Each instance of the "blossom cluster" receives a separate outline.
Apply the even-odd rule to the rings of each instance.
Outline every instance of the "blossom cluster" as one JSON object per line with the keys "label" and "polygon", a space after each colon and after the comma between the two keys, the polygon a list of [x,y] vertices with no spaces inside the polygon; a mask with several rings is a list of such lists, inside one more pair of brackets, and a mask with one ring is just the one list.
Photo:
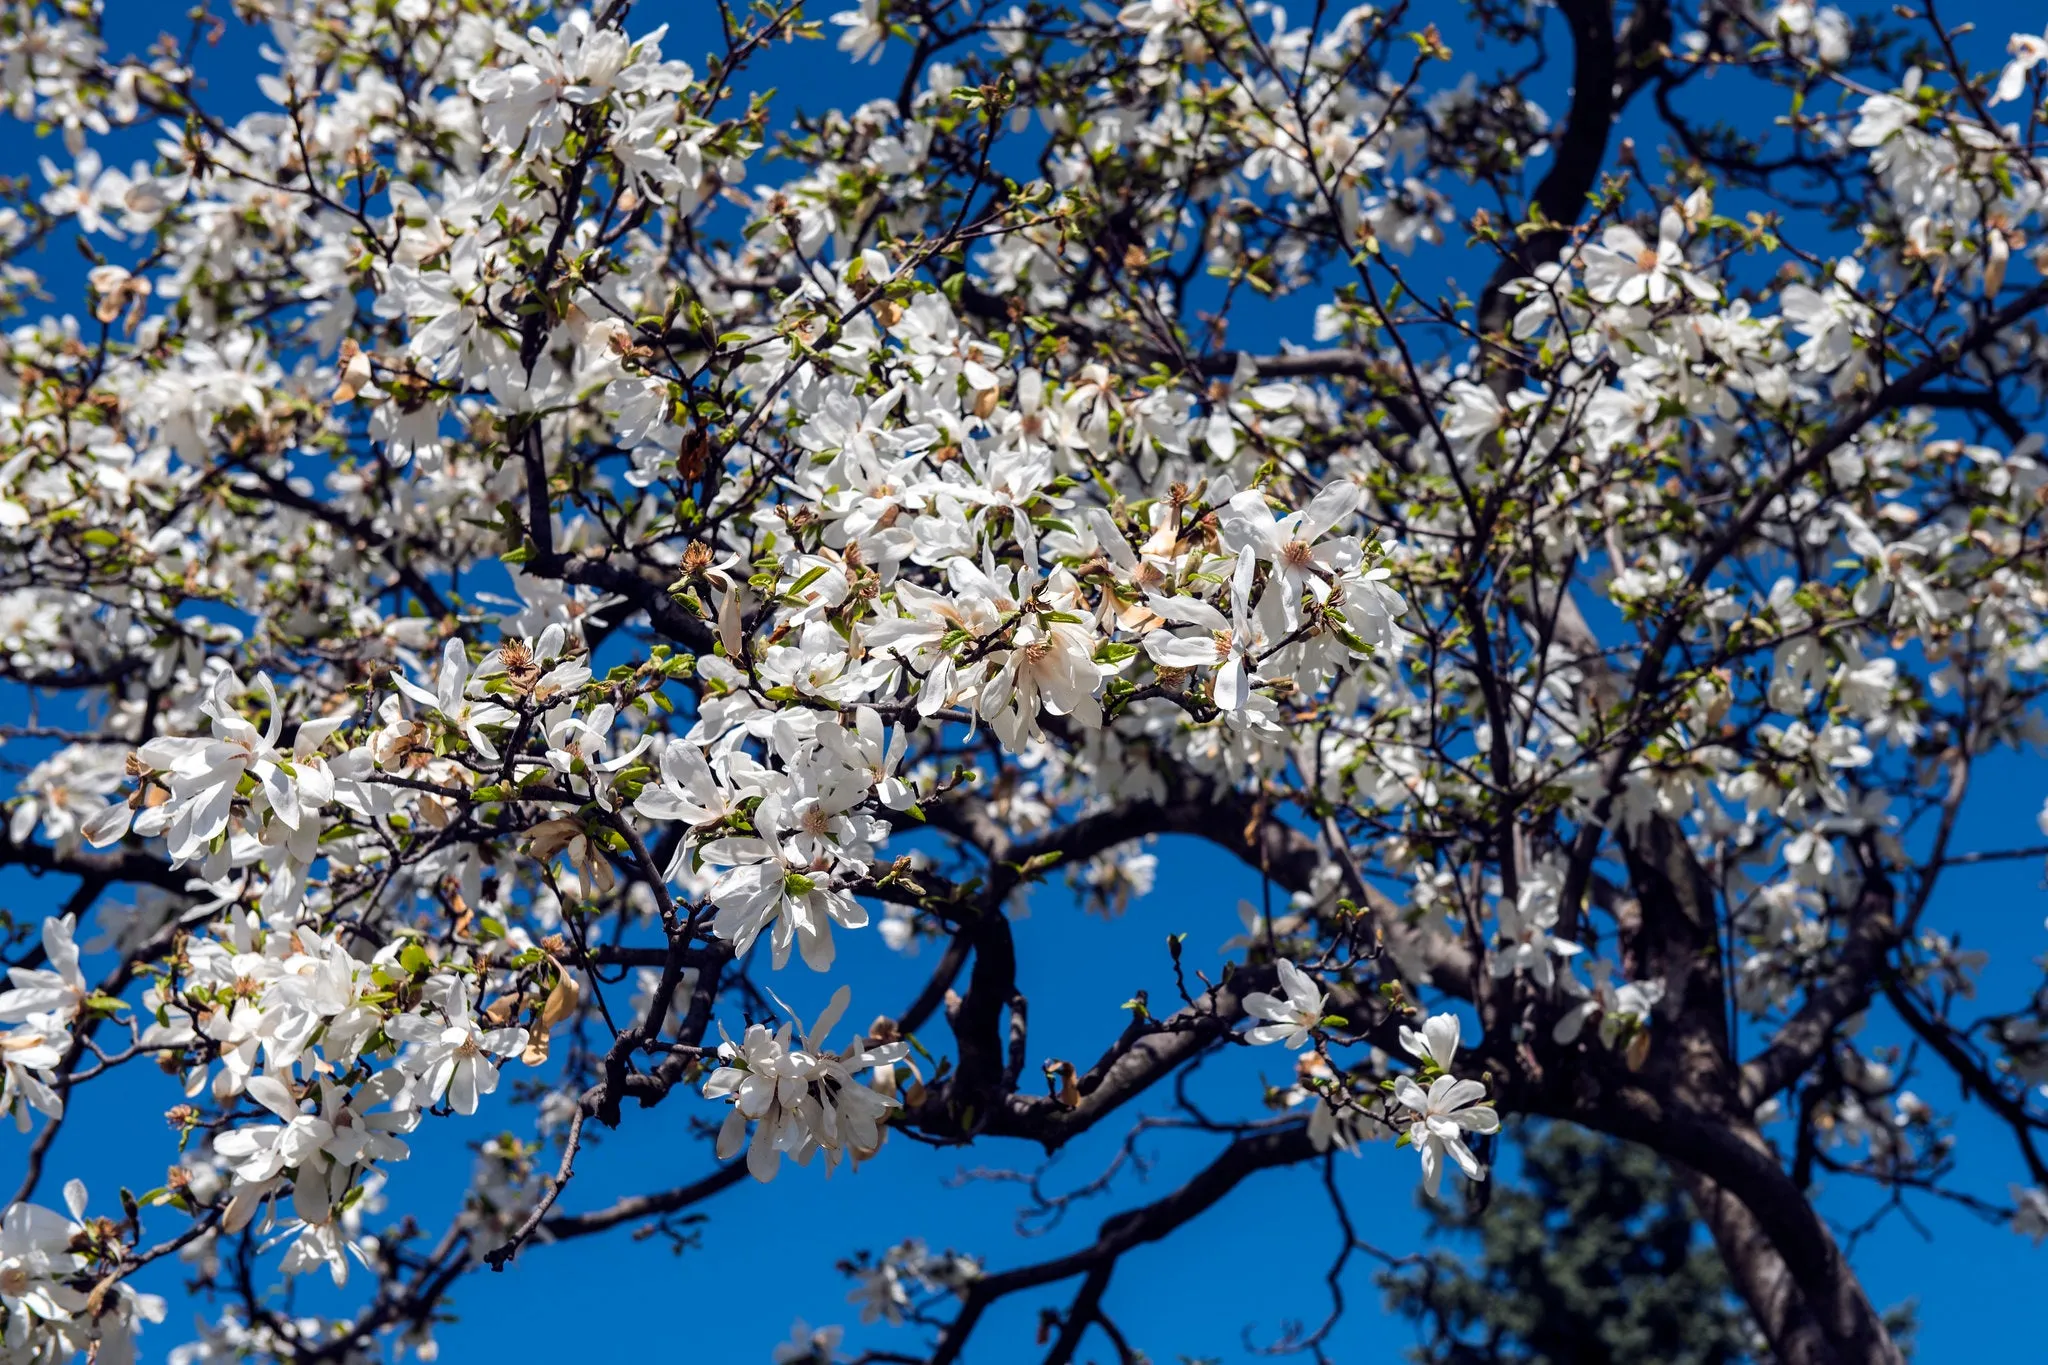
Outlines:
{"label": "blossom cluster", "polygon": [[[119,1224],[26,1202],[7,1210],[0,1287],[9,1354],[121,1356],[162,1307],[125,1278],[174,1251],[231,1304],[189,1359],[430,1346],[434,1307],[392,1309],[411,1250],[369,1221],[432,1120],[530,1100],[535,1135],[487,1138],[441,1269],[610,1223],[557,1208],[591,1122],[687,1096],[731,1175],[874,1159],[890,1128],[949,1146],[992,1134],[1059,1145],[1205,1050],[1282,1044],[1298,1056],[1270,1127],[1315,1154],[1398,1133],[1434,1196],[1452,1166],[1470,1178],[1526,1082],[1584,1070],[1587,1095],[1667,1083],[1667,1039],[1730,1054],[1840,999],[1884,999],[2026,1130],[2048,1083],[2048,996],[1962,1027],[1982,959],[1922,919],[1981,756],[2041,739],[2048,653],[2047,457],[2023,418],[2041,376],[2048,158],[2013,111],[2048,78],[2048,43],[2021,34],[1995,82],[1888,67],[1864,29],[1830,6],[1718,4],[1630,68],[1663,93],[1710,75],[1802,90],[1787,165],[1823,167],[1850,234],[1738,209],[1757,170],[1692,137],[1683,176],[1587,175],[1565,204],[1501,220],[1532,168],[1576,156],[1584,129],[1452,60],[1442,34],[1370,5],[1325,14],[1168,0],[938,19],[872,0],[828,17],[853,61],[916,44],[900,90],[780,125],[741,77],[802,25],[727,15],[711,58],[622,5],[269,0],[255,108],[211,108],[196,42],[123,57],[88,0],[51,0],[0,17],[1,106],[52,135],[34,178],[0,186],[0,308],[53,292],[79,306],[0,335],[0,684],[36,699],[0,736],[20,756],[0,860],[81,884],[21,942],[0,1007],[0,1109],[52,1150],[78,1086],[161,1069],[181,1164]],[[1029,1000],[1014,943],[1030,898],[1052,869],[1110,915],[1148,898],[1169,836],[1202,838],[1255,873],[1268,898],[1210,965],[1175,921],[1171,1021],[1143,990],[1094,1071],[1053,1058],[1051,1097],[1024,1093]],[[1952,1144],[1930,1107],[1843,1015],[1762,1095],[1733,1080],[1717,1111],[1750,1129],[1825,1121],[1828,1157],[1906,1188],[1948,1173]],[[980,1262],[906,1242],[855,1269],[865,1317],[909,1322],[981,1281]],[[940,973],[903,1014],[835,1042],[867,932]],[[377,1279],[361,1326],[278,1314],[247,1267]],[[75,289],[35,274],[34,248],[68,234],[92,260]],[[2015,1187],[2012,1225],[2039,1235],[2041,1191]],[[1446,291],[1423,278],[1450,256],[1484,265]],[[830,1330],[799,1333],[787,1359],[830,1358]],[[784,993],[833,992],[806,1030]],[[1243,344],[1284,306],[1270,355]],[[141,1220],[188,1220],[151,1250]]]}

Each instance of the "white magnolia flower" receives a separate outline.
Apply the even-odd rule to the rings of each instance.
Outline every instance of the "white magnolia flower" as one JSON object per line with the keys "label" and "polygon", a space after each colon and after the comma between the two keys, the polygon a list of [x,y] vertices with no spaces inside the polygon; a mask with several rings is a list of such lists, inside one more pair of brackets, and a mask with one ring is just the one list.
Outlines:
{"label": "white magnolia flower", "polygon": [[1213,695],[1217,706],[1227,712],[1240,712],[1250,705],[1258,672],[1257,656],[1267,642],[1249,602],[1256,567],[1255,550],[1248,545],[1239,552],[1230,586],[1231,617],[1197,598],[1184,596],[1147,601],[1151,610],[1162,622],[1194,626],[1194,631],[1174,634],[1160,627],[1144,637],[1146,653],[1157,665],[1176,668],[1214,667]]}
{"label": "white magnolia flower", "polygon": [[85,1307],[85,1296],[65,1282],[83,1266],[83,1259],[70,1251],[72,1225],[60,1215],[39,1206],[22,1202],[9,1205],[0,1221],[0,1307],[7,1312],[7,1341],[10,1349],[21,1350],[31,1345],[39,1326],[67,1322]]}
{"label": "white magnolia flower", "polygon": [[64,1117],[64,1097],[55,1089],[56,1069],[61,1065],[72,1042],[71,1032],[63,1016],[53,1014],[31,1014],[14,1029],[0,1036],[0,1115],[12,1113],[18,1130],[26,1134],[32,1126],[31,1109],[53,1120]]}
{"label": "white magnolia flower", "polygon": [[11,967],[8,974],[13,987],[0,995],[0,1022],[19,1023],[36,1015],[48,1014],[67,1022],[76,1018],[91,990],[80,966],[80,953],[74,941],[76,915],[46,917],[41,926],[41,939],[48,968]]}
{"label": "white magnolia flower", "polygon": [[888,36],[888,28],[881,16],[881,0],[860,0],[859,8],[837,12],[830,17],[830,22],[845,29],[836,45],[855,61],[879,62],[883,54],[883,46]]}
{"label": "white magnolia flower", "polygon": [[1251,1017],[1266,1021],[1247,1030],[1244,1035],[1250,1043],[1261,1045],[1284,1041],[1289,1048],[1298,1049],[1309,1043],[1312,1031],[1320,1027],[1325,1017],[1325,995],[1310,977],[1283,957],[1276,964],[1283,995],[1278,997],[1263,991],[1250,993],[1244,999],[1244,1008]]}
{"label": "white magnolia flower", "polygon": [[475,1113],[480,1097],[495,1091],[500,1073],[490,1058],[517,1055],[527,1046],[528,1034],[524,1028],[483,1029],[471,1014],[466,987],[455,983],[443,1022],[416,1015],[403,1015],[389,1021],[385,1029],[397,1040],[413,1045],[403,1064],[418,1079],[417,1099],[422,1106],[438,1103],[445,1093],[455,1111],[466,1115]]}
{"label": "white magnolia flower", "polygon": [[1274,518],[1263,493],[1250,489],[1231,498],[1224,524],[1226,539],[1254,552],[1268,567],[1271,592],[1277,592],[1283,627],[1291,631],[1299,622],[1299,602],[1304,588],[1318,601],[1327,600],[1329,579],[1359,561],[1359,542],[1347,535],[1325,540],[1324,536],[1347,521],[1358,505],[1361,490],[1350,481],[1335,481],[1321,488],[1305,507]]}
{"label": "white magnolia flower", "polygon": [[705,865],[725,868],[708,892],[718,911],[712,925],[716,935],[733,943],[736,954],[745,955],[762,932],[770,929],[774,968],[785,966],[793,946],[813,971],[828,970],[835,956],[831,927],[862,928],[869,922],[866,909],[851,895],[831,883],[839,846],[852,839],[852,825],[843,817],[861,797],[856,787],[844,785],[822,788],[796,801],[794,809],[785,809],[787,794],[771,794],[753,812],[757,836],[719,838],[698,850]]}
{"label": "white magnolia flower", "polygon": [[1788,285],[1781,294],[1781,310],[1786,320],[1807,338],[1797,350],[1801,366],[1821,374],[1833,374],[1853,358],[1858,337],[1869,332],[1874,314],[1855,294],[1864,272],[1861,263],[1850,257],[1837,262],[1827,287],[1820,290],[1801,284]]}
{"label": "white magnolia flower", "polygon": [[1851,127],[1847,139],[1850,145],[1860,147],[1878,147],[1902,130],[1916,124],[1923,110],[1912,97],[1920,78],[1916,69],[1908,75],[1905,88],[1901,94],[1874,93],[1866,98],[1860,108],[1857,122]]}
{"label": "white magnolia flower", "polygon": [[2048,1236],[2048,1192],[2038,1187],[2025,1187],[2016,1184],[2008,1186],[2015,1205],[2015,1210],[2011,1224],[2014,1231],[2030,1238],[2038,1245]]}
{"label": "white magnolia flower", "polygon": [[843,1327],[832,1325],[813,1329],[801,1318],[793,1323],[790,1341],[777,1345],[772,1355],[773,1365],[833,1365],[839,1357],[839,1347],[844,1335]]}
{"label": "white magnolia flower", "polygon": [[499,751],[482,730],[487,726],[502,726],[517,717],[511,709],[492,701],[471,699],[466,695],[472,681],[466,652],[461,641],[451,637],[444,647],[432,692],[399,675],[394,675],[393,683],[407,697],[442,716],[467,739],[486,763],[497,763]]}
{"label": "white magnolia flower", "polygon": [[725,1038],[718,1051],[722,1064],[706,1081],[704,1095],[733,1102],[715,1143],[719,1158],[730,1158],[746,1147],[748,1171],[759,1181],[771,1181],[785,1152],[802,1164],[822,1150],[829,1168],[844,1156],[857,1162],[877,1152],[883,1140],[882,1121],[901,1101],[857,1080],[860,1071],[889,1067],[907,1057],[908,1044],[899,1040],[875,1046],[862,1037],[837,1054],[824,1050],[824,1042],[850,1002],[850,989],[841,985],[809,1031],[793,1041],[794,1023],[786,1023],[772,1035],[764,1024],[751,1025],[738,1045]]}
{"label": "white magnolia flower", "polygon": [[1568,972],[1561,977],[1567,991],[1583,998],[1560,1017],[1553,1030],[1554,1041],[1568,1046],[1577,1040],[1589,1020],[1599,1019],[1598,1032],[1602,1045],[1611,1048],[1628,1032],[1630,1039],[1628,1057],[1632,1065],[1640,1065],[1648,1050],[1650,1014],[1665,992],[1661,981],[1615,983],[1612,979],[1612,965],[1598,960],[1592,965],[1593,984],[1589,991]]}
{"label": "white magnolia flower", "polygon": [[1464,1142],[1464,1133],[1490,1134],[1500,1129],[1499,1115],[1484,1103],[1487,1088],[1481,1081],[1456,1079],[1449,1071],[1459,1047],[1461,1027],[1455,1015],[1442,1014],[1429,1017],[1420,1032],[1404,1026],[1399,1033],[1405,1050],[1440,1071],[1426,1090],[1412,1077],[1402,1076],[1395,1081],[1394,1102],[1413,1112],[1406,1135],[1420,1156],[1426,1190],[1434,1197],[1440,1189],[1445,1157],[1451,1157],[1470,1180],[1484,1179],[1485,1170]]}
{"label": "white magnolia flower", "polygon": [[1490,956],[1490,970],[1497,978],[1525,972],[1546,990],[1556,981],[1555,958],[1574,956],[1583,950],[1580,944],[1552,935],[1560,916],[1558,900],[1563,880],[1563,870],[1552,861],[1536,863],[1523,877],[1515,900],[1498,905],[1499,938]]}
{"label": "white magnolia flower", "polygon": [[1688,266],[1684,249],[1687,222],[1677,206],[1666,206],[1660,215],[1658,241],[1652,247],[1631,227],[1616,224],[1604,230],[1599,245],[1585,247],[1583,271],[1589,295],[1601,302],[1662,306],[1685,294],[1706,302],[1719,298],[1716,287]]}
{"label": "white magnolia flower", "polygon": [[2003,69],[1989,103],[1996,104],[2018,98],[2025,88],[2027,78],[2034,68],[2048,61],[2048,37],[2016,33],[2009,38],[2008,48],[2010,59]]}
{"label": "white magnolia flower", "polygon": [[915,794],[897,770],[907,749],[908,738],[900,725],[885,730],[881,718],[872,707],[863,706],[856,709],[854,728],[826,727],[819,734],[848,768],[858,771],[874,789],[875,797],[888,809],[905,810],[915,803]]}
{"label": "white magnolia flower", "polygon": [[[173,860],[184,863],[207,851],[207,846],[227,830],[244,776],[253,779],[266,806],[284,825],[296,829],[301,820],[300,782],[287,756],[276,747],[284,722],[283,707],[269,674],[260,674],[255,685],[268,713],[265,729],[259,732],[229,701],[239,684],[224,674],[200,709],[208,716],[212,738],[162,737],[143,745],[136,757],[148,767],[169,773],[170,801],[155,810],[147,832],[165,831]],[[96,826],[96,837],[108,832]]]}
{"label": "white magnolia flower", "polygon": [[1398,1035],[1404,1049],[1419,1060],[1434,1064],[1438,1068],[1448,1072],[1460,1045],[1461,1024],[1457,1016],[1446,1013],[1431,1016],[1425,1020],[1424,1027],[1419,1031],[1404,1025],[1400,1027]]}

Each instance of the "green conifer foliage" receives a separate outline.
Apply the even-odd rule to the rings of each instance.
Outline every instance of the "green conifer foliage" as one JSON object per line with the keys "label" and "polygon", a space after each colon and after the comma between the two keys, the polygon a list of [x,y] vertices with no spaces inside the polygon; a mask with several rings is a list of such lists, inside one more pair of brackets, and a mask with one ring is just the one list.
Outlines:
{"label": "green conifer foliage", "polygon": [[1558,1123],[1517,1129],[1519,1179],[1506,1164],[1487,1210],[1432,1204],[1433,1234],[1456,1243],[1478,1242],[1476,1254],[1462,1258],[1446,1248],[1401,1260],[1378,1276],[1392,1310],[1416,1321],[1422,1338],[1411,1357],[1424,1365],[1728,1365],[1756,1361],[1754,1328],[1730,1289],[1721,1261],[1699,1230],[1690,1204],[1670,1171],[1650,1151]]}

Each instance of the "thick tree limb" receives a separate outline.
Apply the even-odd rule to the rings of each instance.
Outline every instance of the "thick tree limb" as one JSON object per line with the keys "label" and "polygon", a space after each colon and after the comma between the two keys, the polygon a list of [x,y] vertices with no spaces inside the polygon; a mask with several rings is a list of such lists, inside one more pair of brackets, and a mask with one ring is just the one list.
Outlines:
{"label": "thick tree limb", "polygon": [[120,847],[103,853],[84,849],[60,851],[47,844],[16,841],[0,827],[0,866],[21,866],[36,872],[54,872],[115,882],[143,883],[176,892],[184,892],[193,878],[188,872],[172,868],[167,861],[136,848]]}
{"label": "thick tree limb", "polygon": [[1758,1222],[1741,1201],[1701,1173],[1679,1163],[1672,1163],[1741,1295],[1755,1317],[1780,1365],[1844,1365],[1815,1319],[1785,1263]]}
{"label": "thick tree limb", "polygon": [[1829,973],[1811,989],[1799,1010],[1779,1030],[1768,1047],[1741,1068],[1740,1099],[1745,1109],[1752,1109],[1796,1080],[1814,1063],[1841,1022],[1869,1005],[1885,955],[1897,941],[1898,931],[1892,915],[1894,895],[1890,881],[1872,869],[1849,912],[1847,936]]}

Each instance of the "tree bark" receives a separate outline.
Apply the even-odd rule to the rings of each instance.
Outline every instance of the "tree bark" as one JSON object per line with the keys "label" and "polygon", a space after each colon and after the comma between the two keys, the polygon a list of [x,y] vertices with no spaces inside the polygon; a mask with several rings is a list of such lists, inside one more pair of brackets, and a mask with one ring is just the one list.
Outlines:
{"label": "tree bark", "polygon": [[[1649,1147],[1700,1184],[1694,1196],[1736,1283],[1781,1360],[1799,1365],[1904,1365],[1904,1359],[1828,1227],[1756,1128],[1733,1114],[1706,1112],[1662,1100],[1639,1088],[1622,1085],[1581,1108],[1578,1121]],[[1809,1324],[1819,1332],[1828,1353],[1815,1354]]]}
{"label": "tree bark", "polygon": [[1737,1198],[1698,1171],[1675,1161],[1672,1165],[1710,1234],[1735,1286],[1767,1340],[1779,1365],[1844,1365],[1805,1300],[1782,1257],[1776,1251],[1761,1226]]}
{"label": "tree bark", "polygon": [[[1686,1172],[1698,1204],[1731,1273],[1780,1359],[1790,1365],[1904,1365],[1902,1356],[1827,1226],[1751,1118],[1729,1030],[1715,891],[1680,831],[1659,817],[1619,840],[1641,908],[1640,924],[1625,937],[1624,958],[1632,974],[1666,982],[1651,1054],[1641,1073],[1577,1077],[1581,1121],[1643,1143]],[[1889,887],[1874,881],[1867,900],[1889,906]]]}

